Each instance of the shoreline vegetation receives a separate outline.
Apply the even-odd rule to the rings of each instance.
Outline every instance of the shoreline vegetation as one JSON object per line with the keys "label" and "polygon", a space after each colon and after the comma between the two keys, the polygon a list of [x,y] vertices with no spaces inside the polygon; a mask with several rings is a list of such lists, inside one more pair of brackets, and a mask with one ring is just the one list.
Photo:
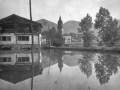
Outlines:
{"label": "shoreline vegetation", "polygon": [[[35,52],[33,53],[38,52],[40,52],[42,49],[47,50],[58,50],[71,51],[85,52],[98,53],[105,53],[118,54],[120,53],[120,49],[118,48],[108,48],[102,47],[102,48],[88,47],[69,47],[63,46],[59,47],[51,46],[44,46],[44,47],[37,49],[32,50]],[[31,52],[31,48],[27,49],[23,50],[25,49],[22,50],[0,50],[0,54],[11,53],[30,53]]]}
{"label": "shoreline vegetation", "polygon": [[42,48],[45,49],[56,49],[61,50],[74,51],[83,51],[88,52],[101,53],[120,53],[120,49],[114,48],[93,48],[87,47],[89,48],[83,47],[50,47],[46,46]]}

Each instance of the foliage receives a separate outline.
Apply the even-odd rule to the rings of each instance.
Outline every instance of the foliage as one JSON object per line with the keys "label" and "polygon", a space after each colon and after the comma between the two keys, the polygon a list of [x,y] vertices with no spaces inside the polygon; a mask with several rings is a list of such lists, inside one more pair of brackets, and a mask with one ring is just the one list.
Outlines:
{"label": "foliage", "polygon": [[112,46],[119,41],[120,35],[120,30],[119,32],[120,28],[119,29],[118,24],[117,20],[112,18],[112,16],[110,16],[110,12],[106,9],[101,7],[99,11],[100,12],[96,14],[95,24],[94,27],[98,30],[99,30],[98,34],[98,38],[97,38],[100,45],[104,44],[108,46]]}
{"label": "foliage", "polygon": [[118,71],[118,67],[120,67],[120,62],[118,58],[119,57],[117,57],[113,55],[107,54],[108,55],[102,54],[104,55],[100,55],[98,58],[99,62],[97,63],[95,63],[95,67],[96,77],[98,78],[101,85],[106,83],[110,80],[110,76],[112,76],[113,72],[115,75]]}
{"label": "foliage", "polygon": [[56,28],[54,26],[50,29],[48,30],[50,31],[45,31],[41,34],[44,35],[48,38],[51,39],[55,37],[53,36],[55,36],[57,32],[56,33]]}
{"label": "foliage", "polygon": [[57,33],[52,41],[52,45],[55,46],[59,47],[63,45],[65,41],[63,37],[59,34]]}
{"label": "foliage", "polygon": [[64,45],[65,40],[64,39],[61,35],[56,32],[56,28],[54,27],[53,27],[48,31],[44,31],[42,34],[46,36],[47,40],[49,40],[50,44],[54,46],[59,46],[60,47],[63,43]]}
{"label": "foliage", "polygon": [[91,61],[93,60],[93,54],[89,53],[82,53],[83,57],[82,59],[78,59],[78,61],[79,67],[82,72],[87,75],[88,78],[92,73],[92,65]]}
{"label": "foliage", "polygon": [[94,35],[92,31],[89,30],[91,29],[93,22],[92,24],[92,19],[90,15],[88,13],[87,16],[82,19],[80,23],[79,21],[79,24],[80,28],[78,30],[78,34],[79,32],[82,33],[83,45],[85,47],[89,47],[91,42],[93,41]]}

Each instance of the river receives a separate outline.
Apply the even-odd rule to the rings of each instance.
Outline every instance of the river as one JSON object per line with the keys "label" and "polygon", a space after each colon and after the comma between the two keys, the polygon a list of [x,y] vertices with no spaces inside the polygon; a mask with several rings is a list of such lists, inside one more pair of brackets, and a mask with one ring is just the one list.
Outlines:
{"label": "river", "polygon": [[41,50],[41,52],[37,52],[33,53],[34,62],[33,60],[32,62],[32,57],[31,53],[25,53],[21,52],[17,53],[18,52],[12,53],[8,53],[0,54],[0,90],[119,90],[120,86],[120,55],[118,54],[98,53],[83,52],[73,51],[53,50]]}

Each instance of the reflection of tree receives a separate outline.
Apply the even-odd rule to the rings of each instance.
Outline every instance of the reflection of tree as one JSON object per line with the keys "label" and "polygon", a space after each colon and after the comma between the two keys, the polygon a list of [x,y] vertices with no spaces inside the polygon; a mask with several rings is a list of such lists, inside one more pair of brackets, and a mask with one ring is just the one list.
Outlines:
{"label": "reflection of tree", "polygon": [[78,61],[79,67],[82,72],[87,75],[88,78],[92,73],[92,65],[90,61],[94,60],[93,59],[93,54],[89,53],[82,53],[83,57],[82,59],[78,59]]}
{"label": "reflection of tree", "polygon": [[57,59],[61,57],[64,55],[64,51],[60,50],[43,50],[45,51],[41,53],[46,56],[52,60],[53,61],[59,60]]}
{"label": "reflection of tree", "polygon": [[61,59],[64,54],[64,51],[60,50],[51,50],[51,54],[50,52],[51,56],[51,59],[54,61]]}
{"label": "reflection of tree", "polygon": [[62,71],[63,63],[62,56],[64,55],[64,51],[60,50],[48,50],[48,52],[46,53],[48,57],[48,54],[47,53],[49,53],[49,55],[50,60],[55,61],[57,60],[58,62],[58,66],[60,70],[60,73]]}
{"label": "reflection of tree", "polygon": [[111,77],[113,73],[116,74],[118,70],[118,66],[120,66],[120,62],[118,58],[118,57],[108,54],[106,55],[102,55],[98,56],[98,58],[99,62],[95,64],[95,70],[97,79],[98,78],[101,85],[107,83],[110,79],[110,75]]}

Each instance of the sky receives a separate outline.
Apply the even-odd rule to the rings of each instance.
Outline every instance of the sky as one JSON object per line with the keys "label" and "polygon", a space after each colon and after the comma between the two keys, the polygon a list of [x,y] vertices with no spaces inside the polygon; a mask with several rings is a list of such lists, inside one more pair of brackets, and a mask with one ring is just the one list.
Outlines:
{"label": "sky", "polygon": [[[101,6],[109,10],[111,15],[114,18],[120,19],[120,0],[31,0],[32,2],[32,15],[33,21],[39,20],[42,19],[46,19],[55,23],[57,23],[60,16],[61,16],[64,23],[70,20],[80,21],[83,17],[85,17],[87,13],[91,15],[94,22],[97,11],[98,13]],[[16,14],[18,15],[29,19],[29,0],[0,0],[0,19],[10,15],[12,14]]]}

